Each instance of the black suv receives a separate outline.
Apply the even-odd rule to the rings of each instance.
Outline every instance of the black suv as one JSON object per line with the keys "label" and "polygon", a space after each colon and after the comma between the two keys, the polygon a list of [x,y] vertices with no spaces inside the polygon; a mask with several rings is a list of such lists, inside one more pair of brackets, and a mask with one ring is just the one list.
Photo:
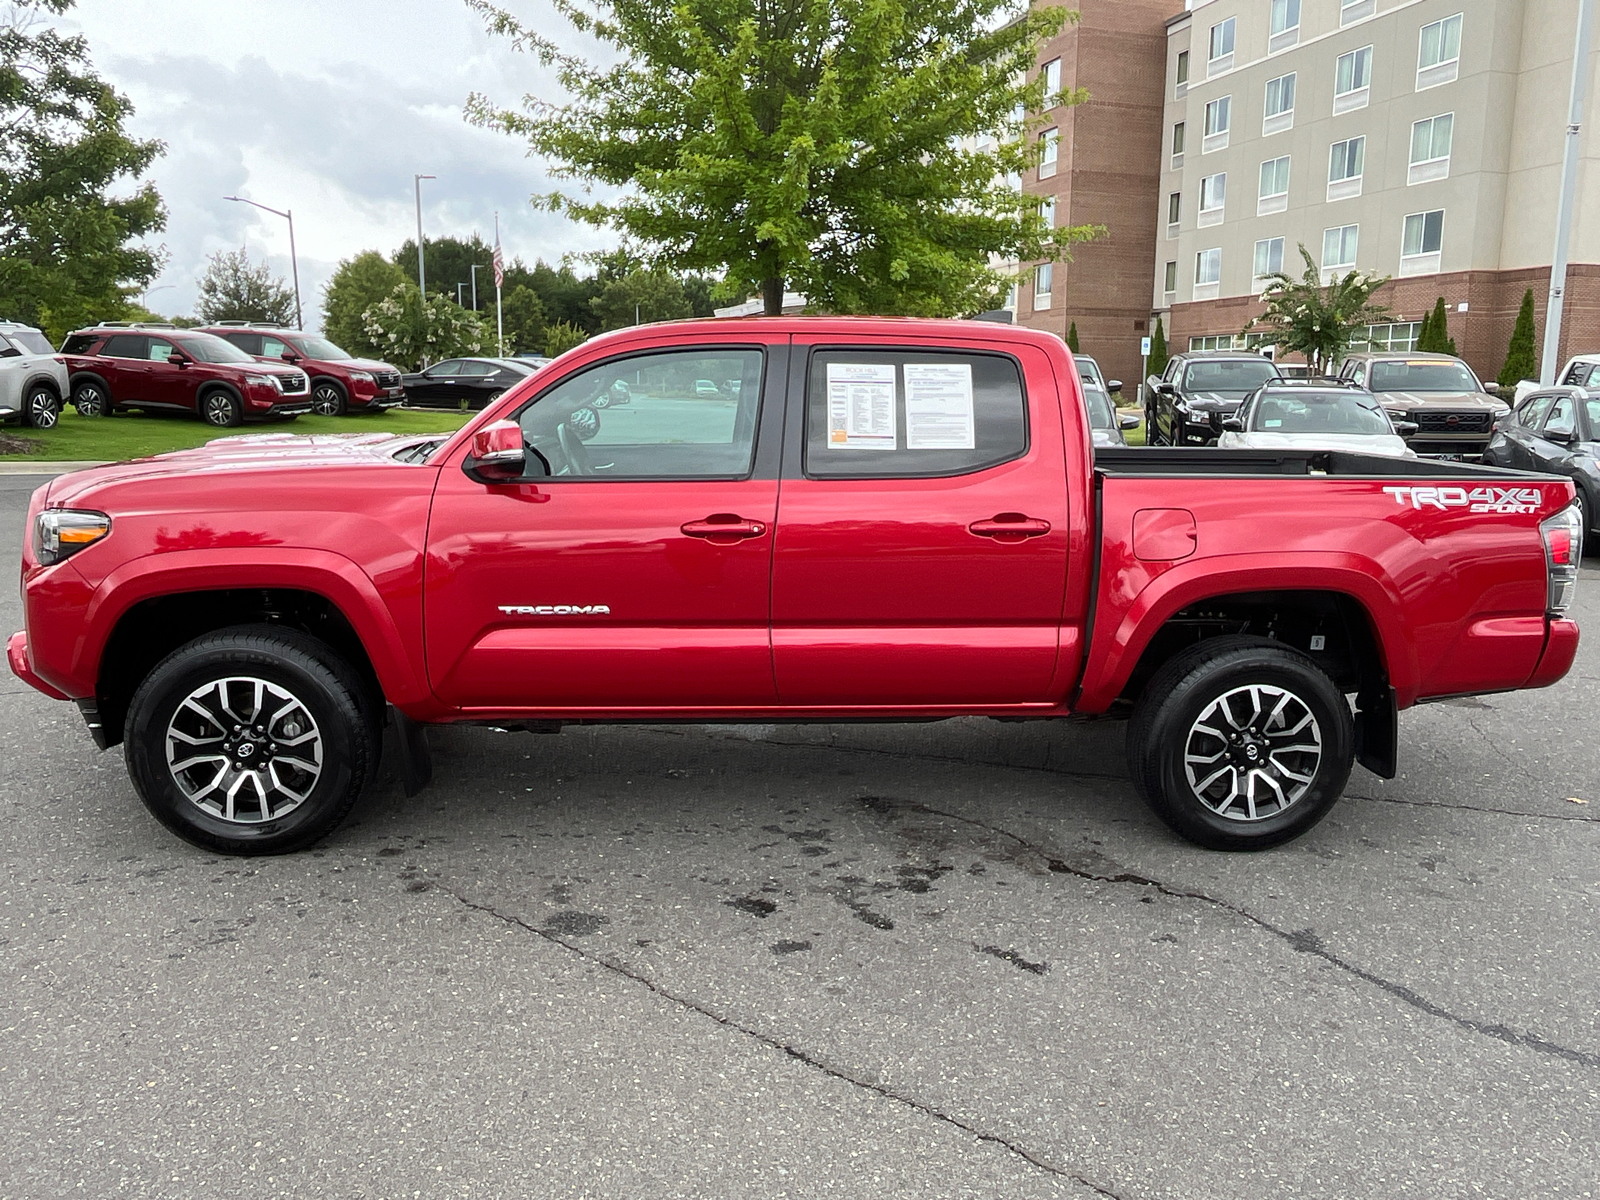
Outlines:
{"label": "black suv", "polygon": [[1222,433],[1224,420],[1234,415],[1245,397],[1264,384],[1284,378],[1272,360],[1248,351],[1188,351],[1172,356],[1162,376],[1147,379],[1148,397],[1146,401],[1147,443],[1174,446],[1214,444]]}

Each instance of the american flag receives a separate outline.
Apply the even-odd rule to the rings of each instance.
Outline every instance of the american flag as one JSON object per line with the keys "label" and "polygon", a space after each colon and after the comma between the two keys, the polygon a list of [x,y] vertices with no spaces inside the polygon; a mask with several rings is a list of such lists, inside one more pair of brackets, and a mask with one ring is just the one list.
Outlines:
{"label": "american flag", "polygon": [[496,288],[502,288],[504,278],[504,261],[499,238],[497,230],[493,254],[493,265]]}

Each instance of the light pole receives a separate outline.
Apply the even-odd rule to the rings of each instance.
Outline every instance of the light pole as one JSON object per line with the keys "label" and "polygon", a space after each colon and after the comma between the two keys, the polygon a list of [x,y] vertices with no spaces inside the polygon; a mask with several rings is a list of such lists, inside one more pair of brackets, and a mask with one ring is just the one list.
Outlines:
{"label": "light pole", "polygon": [[[434,175],[414,174],[414,182],[416,201],[417,247],[419,284],[419,298],[421,327],[425,345],[427,318],[424,249],[421,202],[420,201],[420,184],[423,179],[436,179]],[[428,364],[425,351],[421,356],[421,366],[425,368]]]}
{"label": "light pole", "polygon": [[1542,358],[1539,378],[1542,386],[1553,384],[1557,367],[1568,260],[1569,241],[1577,181],[1579,144],[1589,69],[1589,56],[1594,0],[1580,0],[1570,92],[1568,119],[1566,123],[1564,157]]}
{"label": "light pole", "polygon": [[288,221],[291,256],[291,267],[294,284],[296,309],[296,324],[298,329],[304,327],[300,295],[292,215],[292,210],[278,210],[246,198],[235,196],[226,196],[226,200],[245,203],[267,212],[284,217]]}
{"label": "light pole", "polygon": [[459,282],[456,286],[457,290],[457,297],[458,307],[464,307],[462,299],[462,290],[467,286],[467,282]]}
{"label": "light pole", "polygon": [[472,264],[470,268],[471,276],[471,287],[474,311],[478,311],[478,302],[476,288],[476,278],[475,274],[477,269],[488,269],[488,264]]}

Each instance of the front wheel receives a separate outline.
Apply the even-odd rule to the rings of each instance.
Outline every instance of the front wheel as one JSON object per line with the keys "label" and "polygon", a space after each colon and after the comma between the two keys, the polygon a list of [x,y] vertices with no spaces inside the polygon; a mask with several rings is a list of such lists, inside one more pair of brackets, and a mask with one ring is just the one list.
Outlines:
{"label": "front wheel", "polygon": [[195,845],[223,853],[245,855],[291,852],[309,846],[333,830],[346,817],[377,761],[381,730],[356,674],[324,644],[298,631],[260,624],[225,630],[200,637],[166,657],[139,686],[129,707],[126,727],[127,765],[135,786],[150,813],[173,833]]}
{"label": "front wheel", "polygon": [[38,429],[52,429],[57,423],[61,413],[61,403],[59,397],[50,388],[40,384],[30,389],[24,400],[23,411],[23,422],[30,427]]}
{"label": "front wheel", "polygon": [[312,395],[312,412],[322,416],[341,416],[347,413],[347,401],[344,390],[334,383],[325,381],[319,383],[314,387]]}
{"label": "front wheel", "polygon": [[242,415],[239,403],[232,395],[224,391],[216,390],[206,395],[201,402],[201,416],[206,423],[219,428],[234,427],[241,423]]}
{"label": "front wheel", "polygon": [[1209,639],[1176,656],[1155,674],[1137,702],[1127,736],[1129,766],[1136,790],[1162,821],[1187,840],[1215,850],[1257,850],[1279,845],[1306,832],[1324,817],[1342,793],[1354,761],[1354,727],[1349,706],[1331,679],[1307,656],[1266,638],[1230,636]]}

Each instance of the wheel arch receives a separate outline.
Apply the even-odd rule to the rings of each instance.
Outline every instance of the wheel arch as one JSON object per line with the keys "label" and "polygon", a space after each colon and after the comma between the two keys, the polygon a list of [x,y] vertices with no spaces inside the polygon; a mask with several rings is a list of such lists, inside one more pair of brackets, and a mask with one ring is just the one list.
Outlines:
{"label": "wheel arch", "polygon": [[29,390],[38,385],[45,385],[60,402],[65,403],[67,398],[63,395],[58,381],[53,374],[46,372],[41,372],[28,378],[23,384],[20,395],[25,396]]}
{"label": "wheel arch", "polygon": [[68,389],[69,395],[75,394],[78,388],[82,383],[91,382],[96,384],[105,390],[108,399],[112,396],[112,390],[108,382],[102,374],[92,370],[81,369],[71,372],[69,376]]}

